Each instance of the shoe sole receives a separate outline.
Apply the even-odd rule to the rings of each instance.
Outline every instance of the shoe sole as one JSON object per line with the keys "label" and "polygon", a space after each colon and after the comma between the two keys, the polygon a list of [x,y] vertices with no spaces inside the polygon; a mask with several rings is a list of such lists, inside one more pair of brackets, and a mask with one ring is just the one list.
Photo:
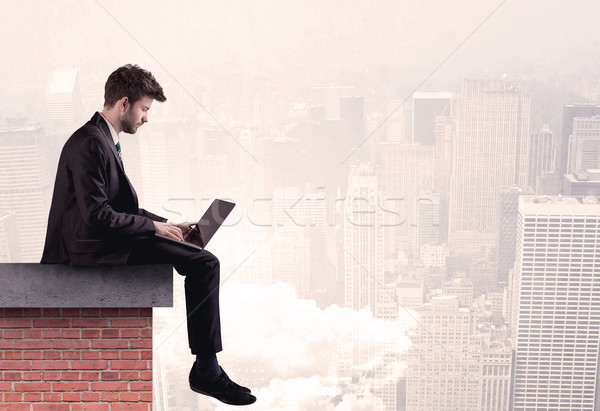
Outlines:
{"label": "shoe sole", "polygon": [[195,392],[203,395],[208,396],[226,404],[231,405],[237,405],[241,406],[246,405],[250,405],[256,402],[256,397],[252,396],[252,401],[247,403],[240,404],[240,403],[229,402],[223,399],[220,399],[214,396],[195,387],[193,387],[190,383],[190,389]]}

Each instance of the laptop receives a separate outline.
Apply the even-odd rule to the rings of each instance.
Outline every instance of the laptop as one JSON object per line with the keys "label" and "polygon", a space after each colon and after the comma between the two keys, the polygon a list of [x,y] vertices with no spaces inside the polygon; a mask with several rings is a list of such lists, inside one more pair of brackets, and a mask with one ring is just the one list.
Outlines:
{"label": "laptop", "polygon": [[[223,200],[215,199],[194,228],[188,235],[184,242],[159,234],[155,234],[156,237],[187,247],[198,250],[202,250],[209,242],[231,212],[235,206],[235,203],[230,202]],[[204,240],[204,246],[201,246],[202,240]],[[198,228],[201,230],[202,238],[198,229]]]}

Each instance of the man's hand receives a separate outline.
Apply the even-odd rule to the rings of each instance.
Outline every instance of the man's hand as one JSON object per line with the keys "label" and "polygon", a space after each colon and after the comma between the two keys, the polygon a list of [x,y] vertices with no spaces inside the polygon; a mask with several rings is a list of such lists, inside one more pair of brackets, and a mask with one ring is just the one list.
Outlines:
{"label": "man's hand", "polygon": [[[176,224],[154,221],[153,221],[157,234],[163,235],[176,240],[180,241],[184,241],[184,235],[180,226],[181,225],[174,225]],[[187,233],[190,229],[188,226]]]}

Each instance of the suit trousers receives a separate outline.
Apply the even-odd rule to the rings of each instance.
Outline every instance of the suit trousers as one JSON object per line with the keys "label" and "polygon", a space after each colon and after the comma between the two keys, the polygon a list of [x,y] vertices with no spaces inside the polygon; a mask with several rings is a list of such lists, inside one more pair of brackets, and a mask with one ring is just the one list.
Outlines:
{"label": "suit trousers", "polygon": [[222,350],[219,303],[220,266],[219,261],[214,255],[205,250],[197,250],[162,239],[154,237],[146,240],[134,240],[132,251],[128,259],[127,265],[142,264],[172,264],[179,274],[185,276],[185,294],[187,314],[187,324],[189,345],[193,355],[209,356]]}

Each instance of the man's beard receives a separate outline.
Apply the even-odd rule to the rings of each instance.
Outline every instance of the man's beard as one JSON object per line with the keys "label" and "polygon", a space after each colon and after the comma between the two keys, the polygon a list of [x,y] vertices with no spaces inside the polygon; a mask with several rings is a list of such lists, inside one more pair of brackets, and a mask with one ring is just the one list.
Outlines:
{"label": "man's beard", "polygon": [[135,134],[137,130],[138,126],[139,127],[135,120],[134,114],[133,116],[131,112],[131,110],[128,114],[127,112],[126,115],[123,121],[122,122],[122,128],[125,133],[131,134]]}

